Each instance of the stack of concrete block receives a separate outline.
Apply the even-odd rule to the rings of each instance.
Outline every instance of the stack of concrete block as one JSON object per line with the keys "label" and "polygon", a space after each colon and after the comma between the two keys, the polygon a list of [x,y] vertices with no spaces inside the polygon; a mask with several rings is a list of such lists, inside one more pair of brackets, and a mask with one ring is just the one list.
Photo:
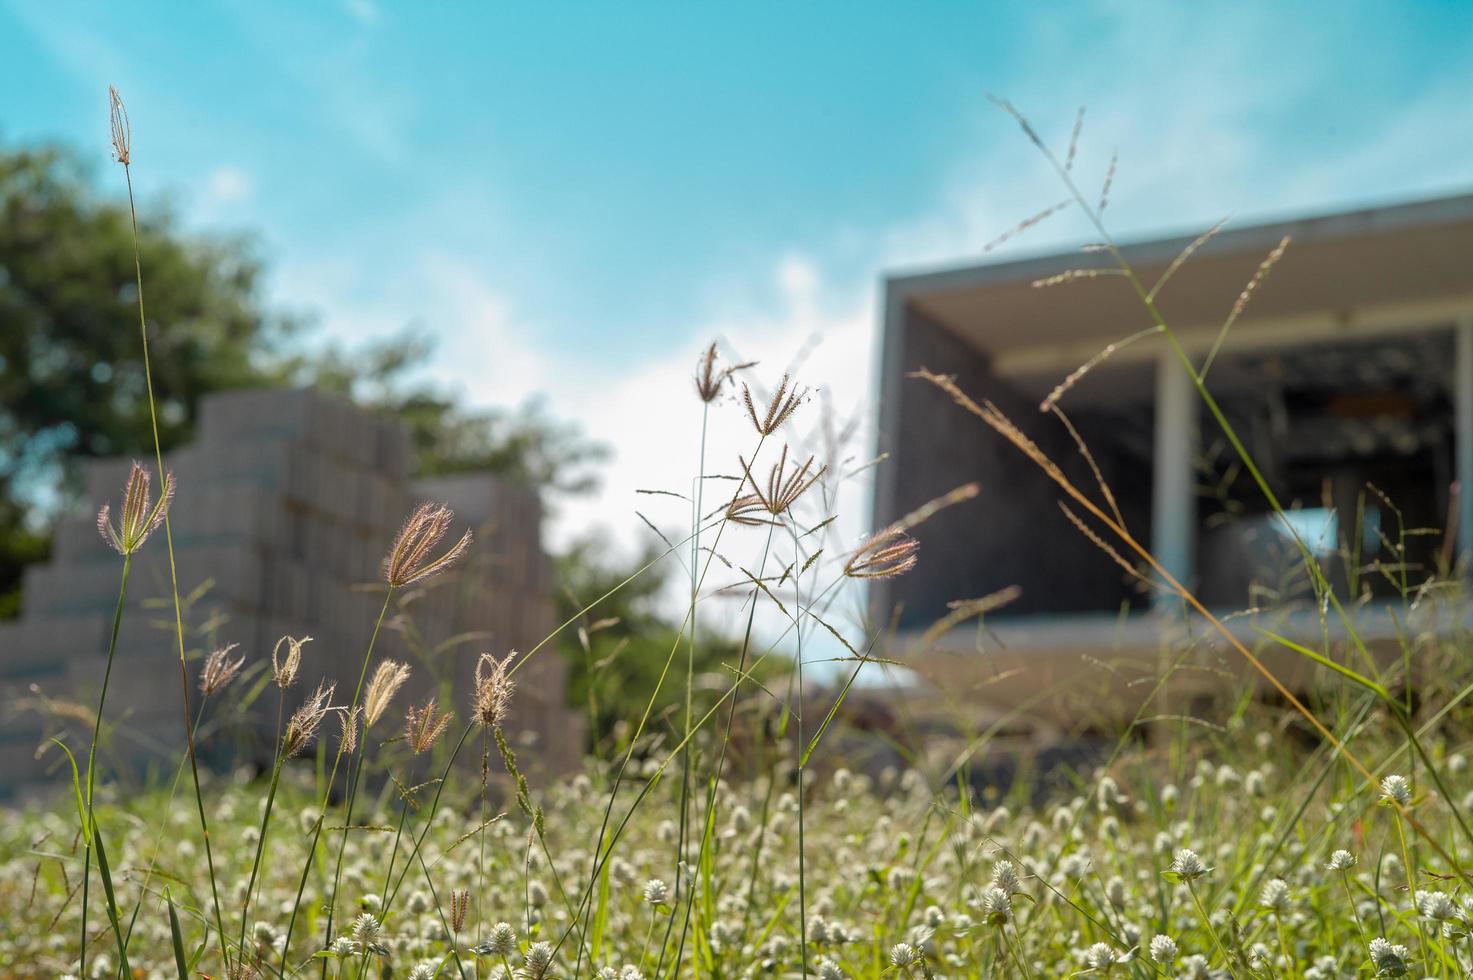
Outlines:
{"label": "stack of concrete block", "polygon": [[[406,515],[421,501],[447,502],[457,513],[455,535],[467,526],[477,532],[476,546],[462,566],[399,598],[414,628],[381,631],[374,657],[416,660],[421,651],[443,649],[432,663],[418,664],[407,697],[433,691],[433,677],[447,677],[467,698],[475,660],[484,650],[500,657],[513,649],[528,649],[554,628],[551,568],[540,542],[540,505],[536,491],[480,473],[411,481],[409,436],[401,424],[307,389],[219,393],[203,401],[195,440],[165,458],[179,485],[170,513],[180,594],[196,596],[187,609],[186,646],[192,699],[202,657],[214,646],[237,642],[250,661],[265,661],[281,636],[311,636],[295,697],[300,700],[321,677],[338,680],[350,699],[384,594],[379,565]],[[60,777],[59,752],[45,750],[47,735],[61,731],[74,749],[88,737],[72,703],[93,709],[100,684],[122,561],[97,535],[93,516],[84,512],[61,522],[50,562],[27,570],[22,619],[0,627],[0,796]],[[134,559],[106,716],[120,722],[114,755],[117,764],[135,767],[182,750],[182,698],[167,555],[161,530]],[[576,764],[581,747],[580,715],[564,707],[565,668],[550,646],[518,675],[522,690],[511,727],[528,729],[536,762],[561,770]],[[92,507],[119,499],[130,461],[108,460],[89,464],[85,491]],[[275,702],[255,720],[257,743],[269,742]]]}

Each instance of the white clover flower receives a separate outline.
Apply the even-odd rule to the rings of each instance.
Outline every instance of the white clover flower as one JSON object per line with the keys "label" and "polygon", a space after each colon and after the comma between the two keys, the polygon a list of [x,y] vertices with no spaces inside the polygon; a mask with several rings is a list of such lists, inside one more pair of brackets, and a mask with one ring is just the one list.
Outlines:
{"label": "white clover flower", "polygon": [[983,920],[986,924],[1000,926],[1006,924],[1012,918],[1012,907],[1009,893],[995,885],[989,885],[983,893],[980,902]]}
{"label": "white clover flower", "polygon": [[381,924],[375,916],[365,911],[355,919],[351,931],[352,938],[363,947],[378,940],[381,935]]}
{"label": "white clover flower", "polygon": [[846,980],[846,975],[836,962],[831,959],[825,958],[818,961],[817,966],[818,975],[821,980]]}
{"label": "white clover flower", "polygon": [[1423,917],[1443,922],[1452,920],[1458,917],[1458,909],[1452,898],[1444,893],[1438,892],[1420,892],[1416,897],[1416,906],[1419,912]]}
{"label": "white clover flower", "polygon": [[1210,980],[1211,975],[1208,958],[1201,954],[1191,954],[1183,959],[1177,975],[1185,980]]}
{"label": "white clover flower", "polygon": [[1347,871],[1356,864],[1356,858],[1349,850],[1339,849],[1332,853],[1326,868],[1332,872],[1343,872]]}
{"label": "white clover flower", "polygon": [[1379,937],[1369,942],[1368,951],[1377,976],[1405,976],[1408,972],[1409,949],[1405,946],[1391,943],[1383,937]]}
{"label": "white clover flower", "polygon": [[1270,880],[1263,886],[1259,899],[1259,905],[1276,913],[1281,913],[1287,910],[1290,904],[1290,893],[1288,884],[1282,879],[1275,878]]}
{"label": "white clover flower", "polygon": [[1085,962],[1088,968],[1101,972],[1107,972],[1118,963],[1124,962],[1123,955],[1120,951],[1104,942],[1097,942],[1089,947],[1085,954]]}
{"label": "white clover flower", "polygon": [[646,903],[657,906],[661,906],[667,903],[669,891],[666,883],[660,879],[649,879],[643,887],[643,899]]}
{"label": "white clover flower", "polygon": [[525,954],[523,971],[524,975],[532,980],[539,980],[547,975],[548,970],[551,964],[553,949],[551,944],[547,942],[532,943]]}
{"label": "white clover flower", "polygon": [[999,889],[1009,896],[1018,893],[1020,882],[1016,865],[1010,860],[1002,859],[997,861],[994,865],[990,882],[991,886]]}
{"label": "white clover flower", "polygon": [[356,955],[359,950],[357,942],[347,935],[337,937],[327,950],[334,956],[345,957]]}
{"label": "white clover flower", "polygon": [[509,924],[503,921],[499,921],[493,926],[484,942],[477,947],[473,951],[501,957],[507,957],[512,955],[516,952],[517,944],[517,937],[514,928]]}
{"label": "white clover flower", "polygon": [[898,968],[908,967],[917,961],[919,957],[918,951],[911,944],[902,942],[890,946],[889,957],[891,965]]}
{"label": "white clover flower", "polygon": [[1181,848],[1176,851],[1171,862],[1170,873],[1185,881],[1191,881],[1206,875],[1211,869],[1205,865],[1195,851],[1187,848]]}
{"label": "white clover flower", "polygon": [[1404,776],[1393,774],[1387,776],[1382,780],[1381,787],[1382,794],[1381,801],[1387,803],[1393,803],[1405,807],[1411,802],[1411,790],[1409,782]]}
{"label": "white clover flower", "polygon": [[1163,934],[1158,934],[1150,941],[1149,950],[1152,960],[1163,966],[1168,966],[1174,962],[1179,953],[1178,944],[1170,937]]}
{"label": "white clover flower", "polygon": [[412,968],[407,975],[406,980],[433,980],[436,974],[436,965],[433,963],[419,963]]}
{"label": "white clover flower", "polygon": [[1173,784],[1165,784],[1160,788],[1159,797],[1164,808],[1171,809],[1176,805],[1180,797],[1180,792],[1177,786]]}

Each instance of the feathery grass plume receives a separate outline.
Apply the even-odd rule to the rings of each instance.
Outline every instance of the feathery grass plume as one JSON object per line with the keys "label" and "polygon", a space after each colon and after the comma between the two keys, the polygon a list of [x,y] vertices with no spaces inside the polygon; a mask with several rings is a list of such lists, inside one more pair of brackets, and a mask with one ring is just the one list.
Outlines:
{"label": "feathery grass plume", "polygon": [[917,563],[918,542],[899,528],[890,526],[871,536],[852,554],[845,564],[842,574],[851,578],[870,578],[881,579],[895,577],[911,570]]}
{"label": "feathery grass plume", "polygon": [[742,389],[744,402],[752,422],[758,433],[764,437],[772,434],[792,415],[807,395],[807,389],[794,388],[789,392],[790,380],[788,374],[784,374],[765,411],[760,418],[748,387],[744,383]]}
{"label": "feathery grass plume", "polygon": [[810,488],[818,481],[827,470],[827,465],[819,467],[816,471],[812,471],[814,460],[813,455],[791,474],[786,473],[786,463],[788,447],[784,445],[778,462],[770,471],[765,488],[757,483],[745,459],[739,456],[739,462],[761,506],[772,516],[777,517],[785,512]]}
{"label": "feathery grass plume", "polygon": [[499,661],[489,653],[482,653],[475,667],[472,707],[474,720],[484,727],[493,728],[499,727],[505,720],[515,686],[507,671],[507,665],[517,655],[514,651],[505,658]]}
{"label": "feathery grass plume", "polygon": [[112,526],[110,505],[104,504],[97,514],[97,527],[100,535],[118,553],[125,556],[136,553],[156,528],[162,523],[175,491],[175,480],[172,473],[166,474],[159,499],[155,503],[151,497],[151,475],[141,464],[133,461],[124,489],[118,528]]}
{"label": "feathery grass plume", "polygon": [[359,734],[359,726],[358,722],[363,710],[361,707],[341,710],[338,715],[340,726],[340,751],[346,755],[350,755],[356,751]]}
{"label": "feathery grass plume", "polygon": [[469,908],[470,897],[468,888],[467,889],[453,890],[451,895],[452,903],[450,921],[452,933],[456,935],[463,931]]}
{"label": "feathery grass plume", "polygon": [[1118,160],[1118,151],[1113,153],[1104,180],[1097,212],[1103,212],[1107,207],[1109,196],[1117,170]]}
{"label": "feathery grass plume", "polygon": [[[302,647],[313,638],[308,636],[299,639],[284,635],[277,642],[272,651],[272,668],[275,682],[280,689],[284,690],[294,683],[300,668]],[[283,659],[279,655],[283,644],[287,644],[287,653]]]}
{"label": "feathery grass plume", "polygon": [[717,344],[713,342],[701,355],[695,375],[695,387],[701,402],[712,403],[720,394],[723,386],[734,383],[733,376],[735,372],[754,366],[756,362],[752,361],[732,365],[716,370],[717,355]]}
{"label": "feathery grass plume", "polygon": [[312,743],[323,720],[329,712],[335,710],[330,703],[335,686],[322,682],[309,698],[296,710],[288,721],[283,743],[283,758],[293,758]]}
{"label": "feathery grass plume", "polygon": [[1226,224],[1230,218],[1224,217],[1194,240],[1179,253],[1146,295],[1146,301],[1152,302],[1167,282],[1192,256],[1197,251],[1219,232]]}
{"label": "feathery grass plume", "polygon": [[448,506],[422,503],[413,512],[400,530],[382,564],[383,577],[392,588],[399,588],[421,581],[446,569],[465,555],[472,540],[472,532],[468,529],[457,542],[438,558],[427,560],[430,551],[436,547],[447,531],[453,518],[453,512]]}
{"label": "feathery grass plume", "polygon": [[447,711],[442,714],[437,714],[437,699],[431,698],[421,707],[417,708],[411,705],[406,711],[405,738],[414,753],[419,754],[429,750],[438,739],[444,734],[453,716],[453,712]]}
{"label": "feathery grass plume", "polygon": [[381,663],[370,680],[364,700],[363,710],[366,728],[373,726],[380,718],[397,692],[410,675],[410,668],[406,664],[389,660]]}
{"label": "feathery grass plume", "polygon": [[110,85],[109,90],[110,125],[114,159],[126,167],[131,163],[131,129],[126,109],[116,88]]}
{"label": "feathery grass plume", "polygon": [[227,686],[235,677],[244,665],[245,659],[244,654],[232,661],[228,655],[239,646],[235,642],[214,651],[208,655],[200,676],[199,690],[206,695],[212,695]]}

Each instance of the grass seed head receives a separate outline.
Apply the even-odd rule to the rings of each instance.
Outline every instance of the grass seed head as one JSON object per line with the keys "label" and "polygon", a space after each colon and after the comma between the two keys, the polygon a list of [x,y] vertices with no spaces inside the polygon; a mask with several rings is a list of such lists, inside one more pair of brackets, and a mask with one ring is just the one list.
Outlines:
{"label": "grass seed head", "polygon": [[380,663],[370,681],[364,700],[365,727],[371,727],[380,719],[392,699],[409,676],[410,668],[404,663],[389,660]]}
{"label": "grass seed head", "polygon": [[391,588],[400,588],[428,578],[448,568],[465,555],[474,536],[468,529],[455,544],[437,558],[430,559],[429,554],[438,544],[448,530],[453,519],[453,512],[448,506],[421,503],[408,518],[398,534],[383,562],[382,569],[385,580]]}
{"label": "grass seed head", "polygon": [[232,643],[209,654],[202,670],[199,682],[199,690],[207,696],[218,692],[230,683],[243,667],[245,660],[244,654],[233,661],[228,656],[239,645]]}
{"label": "grass seed head", "polygon": [[760,416],[748,387],[744,384],[742,389],[744,402],[752,422],[758,433],[765,437],[771,435],[789,419],[809,393],[807,389],[793,388],[789,391],[790,381],[788,374],[784,374],[780,383],[764,411]]}
{"label": "grass seed head", "polygon": [[405,738],[414,753],[419,754],[429,750],[433,745],[445,732],[453,716],[452,711],[437,715],[437,701],[432,697],[423,707],[417,708],[411,705],[406,711]]}
{"label": "grass seed head", "polygon": [[125,556],[136,553],[164,520],[175,490],[175,480],[172,473],[166,473],[160,498],[154,503],[151,494],[151,478],[148,470],[134,460],[125,485],[117,529],[112,526],[110,505],[104,504],[97,515],[97,527],[100,535],[118,553]]}
{"label": "grass seed head", "polygon": [[131,161],[131,129],[126,109],[116,88],[109,85],[109,100],[111,139],[115,161],[127,167]]}
{"label": "grass seed head", "polygon": [[287,725],[283,743],[284,758],[292,758],[310,745],[316,737],[322,722],[328,713],[333,710],[330,701],[336,685],[327,685],[324,681],[316,690],[292,715]]}
{"label": "grass seed head", "polygon": [[475,667],[473,701],[473,716],[480,725],[489,728],[499,728],[507,716],[514,685],[506,668],[514,653],[499,661],[489,653],[482,653]]}
{"label": "grass seed head", "polygon": [[[308,636],[299,639],[284,635],[277,641],[272,653],[272,665],[275,682],[280,689],[284,690],[294,683],[300,668],[302,647],[313,638]],[[288,647],[284,657],[280,655],[283,644]]]}
{"label": "grass seed head", "polygon": [[898,576],[911,570],[917,563],[918,542],[899,528],[892,526],[878,532],[865,541],[850,557],[844,567],[844,575],[851,578],[885,579]]}

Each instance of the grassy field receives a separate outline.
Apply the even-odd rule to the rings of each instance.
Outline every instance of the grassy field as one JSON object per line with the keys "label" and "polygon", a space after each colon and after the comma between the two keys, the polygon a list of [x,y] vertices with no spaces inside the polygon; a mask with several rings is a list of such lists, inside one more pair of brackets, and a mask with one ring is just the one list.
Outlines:
{"label": "grassy field", "polygon": [[[230,650],[189,658],[176,581],[173,616],[185,705],[171,773],[141,793],[98,772],[117,626],[95,706],[72,706],[70,788],[49,805],[0,815],[0,974],[6,976],[331,977],[1060,977],[1078,974],[1192,977],[1466,976],[1473,967],[1468,778],[1468,636],[1402,632],[1400,658],[1372,658],[1355,631],[1361,596],[1340,596],[1289,520],[1283,529],[1302,554],[1306,603],[1347,638],[1310,645],[1269,637],[1251,648],[1158,563],[1126,525],[1107,486],[1077,486],[1008,417],[939,374],[917,373],[957,402],[958,424],[985,424],[1051,477],[1080,529],[1169,605],[1200,621],[1224,656],[1257,682],[1192,715],[1123,726],[1100,764],[998,787],[961,768],[923,763],[864,773],[836,748],[844,703],[862,669],[891,654],[883,627],[836,618],[837,597],[925,560],[908,532],[958,493],[922,508],[859,545],[835,541],[830,510],[838,479],[864,470],[800,453],[807,390],[786,378],[754,397],[750,366],[724,364],[714,346],[696,362],[694,392],[670,393],[697,412],[737,411],[752,423],[748,446],[700,446],[688,534],[667,546],[690,572],[689,608],[642,716],[626,718],[576,778],[524,776],[504,724],[521,665],[545,649],[480,654],[474,683],[444,703],[404,704],[398,693],[411,666],[385,659],[371,640],[353,677],[318,678],[301,643],[284,637],[261,679],[284,705],[264,773],[212,774],[197,757],[198,712],[229,698],[246,660]],[[1098,231],[1123,288],[1134,290],[1152,327],[1122,342],[1158,342],[1178,356],[1215,424],[1275,514],[1286,513],[1152,299],[1163,283],[1141,284],[1099,219],[1105,202],[1078,190],[1069,152],[1056,156],[1018,119]],[[173,553],[167,506],[174,488],[158,447],[97,522],[118,558],[120,611],[134,554],[149,546]],[[453,565],[473,544],[447,508],[424,504],[388,543],[380,577],[385,602]],[[674,711],[655,712],[673,665],[694,663],[698,619],[719,561],[725,590],[742,595],[746,626],[719,686],[698,691],[690,668]],[[1409,573],[1391,537],[1383,554],[1361,557],[1398,587],[1393,607],[1410,623],[1419,606],[1462,595],[1450,568]],[[818,691],[805,673],[804,644],[820,633],[847,646],[837,681]],[[1290,689],[1258,656],[1269,642],[1312,666],[1314,683]],[[114,94],[114,151],[128,174],[132,133]],[[777,644],[756,643],[752,623],[759,606],[787,626]],[[1223,323],[1223,338],[1285,246],[1270,253]],[[721,557],[737,534],[759,543],[750,566]],[[1070,385],[1109,351],[1063,382],[1043,407],[1060,413]],[[986,759],[989,735],[973,732],[963,757]],[[139,341],[147,364],[148,335],[139,268]],[[988,615],[1002,599],[972,601],[962,618]],[[793,662],[790,673],[760,673],[773,660]],[[1158,688],[1140,687],[1144,718]],[[708,476],[739,473],[712,492]]]}

